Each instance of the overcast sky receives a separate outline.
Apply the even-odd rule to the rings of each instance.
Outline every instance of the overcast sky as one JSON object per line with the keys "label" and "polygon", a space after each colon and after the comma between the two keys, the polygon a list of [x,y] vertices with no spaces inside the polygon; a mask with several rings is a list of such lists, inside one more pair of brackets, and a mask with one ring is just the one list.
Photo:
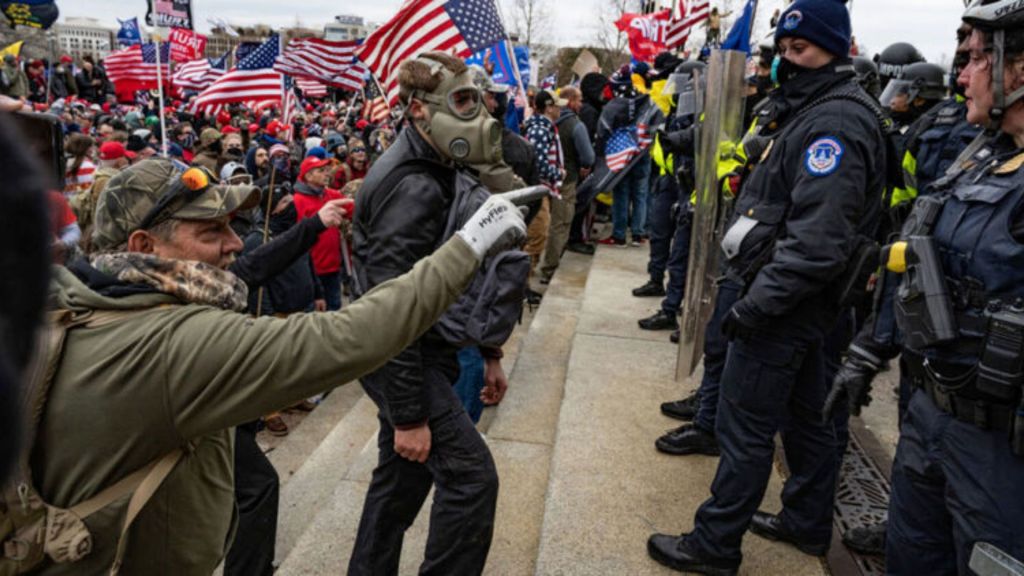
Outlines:
{"label": "overcast sky", "polygon": [[[963,6],[962,0],[852,0],[853,30],[858,41],[872,54],[895,41],[910,41],[931,61],[948,60],[955,43],[955,32]],[[218,17],[237,24],[265,23],[275,27],[292,26],[298,21],[307,26],[320,27],[337,14],[355,14],[372,21],[385,22],[400,6],[402,0],[299,0],[295,2],[284,2],[280,0],[193,0],[194,14],[200,32],[209,30],[206,17]],[[598,11],[608,0],[536,0],[549,6],[552,13],[551,42],[562,46],[593,43],[598,29]],[[146,0],[58,0],[62,19],[69,16],[94,16],[110,26],[116,26],[116,19],[145,15]],[[782,6],[786,0],[761,0],[758,12],[758,30],[763,34],[767,29],[767,22],[774,8]],[[712,0],[712,6],[742,6],[742,0]],[[511,6],[513,0],[500,0],[504,6]]]}

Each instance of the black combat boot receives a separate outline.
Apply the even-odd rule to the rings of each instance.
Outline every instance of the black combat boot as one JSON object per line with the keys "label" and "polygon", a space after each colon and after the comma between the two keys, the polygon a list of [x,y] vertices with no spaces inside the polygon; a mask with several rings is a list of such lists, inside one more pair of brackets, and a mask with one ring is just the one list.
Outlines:
{"label": "black combat boot", "polygon": [[659,282],[649,281],[645,284],[632,290],[633,297],[664,297],[666,294],[663,284]]}
{"label": "black combat boot", "polygon": [[693,420],[699,406],[699,398],[696,390],[688,396],[680,400],[669,402],[661,403],[661,412],[665,415],[675,419],[688,422]]}
{"label": "black combat boot", "polygon": [[819,544],[814,544],[800,541],[783,523],[778,515],[757,511],[753,516],[750,526],[750,531],[762,537],[772,540],[788,543],[806,554],[820,557],[826,555],[830,547],[829,543]]}
{"label": "black combat boot", "polygon": [[655,446],[659,451],[667,454],[676,455],[702,454],[712,456],[718,456],[720,452],[719,446],[713,433],[704,430],[693,424],[687,424],[668,432],[656,441]]}
{"label": "black combat boot", "polygon": [[674,570],[703,574],[711,576],[735,576],[738,571],[739,562],[713,558],[705,556],[690,546],[683,536],[677,536],[662,534],[653,534],[648,541],[648,554],[657,562]]}
{"label": "black combat boot", "polygon": [[663,310],[660,310],[652,316],[637,321],[641,329],[654,331],[659,330],[674,330],[678,329],[678,322],[675,314],[667,312]]}

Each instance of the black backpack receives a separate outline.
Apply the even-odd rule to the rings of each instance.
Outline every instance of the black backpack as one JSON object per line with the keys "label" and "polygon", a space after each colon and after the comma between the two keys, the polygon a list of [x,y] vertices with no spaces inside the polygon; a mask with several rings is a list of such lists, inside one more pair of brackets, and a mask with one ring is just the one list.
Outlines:
{"label": "black backpack", "polygon": [[[529,255],[519,250],[509,250],[487,258],[462,296],[447,310],[434,327],[447,342],[458,347],[474,346],[499,347],[505,343],[521,318],[531,261]],[[422,171],[430,172],[442,184],[449,199],[446,225],[437,242],[437,248],[447,242],[488,199],[490,192],[474,178],[463,172],[436,162],[424,159],[413,159],[402,164],[387,175],[378,186],[382,190],[388,190],[397,185],[405,176]],[[364,272],[357,268],[355,272],[359,294],[364,293],[368,285]]]}

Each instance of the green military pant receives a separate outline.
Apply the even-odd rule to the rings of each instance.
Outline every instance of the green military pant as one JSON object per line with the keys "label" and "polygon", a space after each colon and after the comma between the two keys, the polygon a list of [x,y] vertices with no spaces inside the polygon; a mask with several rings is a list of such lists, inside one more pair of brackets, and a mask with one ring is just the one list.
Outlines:
{"label": "green military pant", "polygon": [[540,271],[543,277],[551,278],[557,268],[568,239],[574,215],[576,196],[577,182],[562,184],[559,190],[562,199],[551,198],[548,240]]}

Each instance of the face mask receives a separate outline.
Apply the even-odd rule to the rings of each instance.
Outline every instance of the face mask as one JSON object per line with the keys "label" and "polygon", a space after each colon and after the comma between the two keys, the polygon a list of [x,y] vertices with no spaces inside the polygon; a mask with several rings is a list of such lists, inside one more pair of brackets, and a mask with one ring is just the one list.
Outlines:
{"label": "face mask", "polygon": [[217,140],[210,144],[209,149],[212,153],[219,156],[222,151],[223,146],[221,141]]}
{"label": "face mask", "polygon": [[225,150],[225,155],[230,158],[234,159],[238,159],[244,156],[242,149],[238,148],[230,147]]}
{"label": "face mask", "polygon": [[279,172],[287,172],[289,168],[290,163],[288,157],[282,154],[280,154],[271,158],[271,163],[274,168]]}
{"label": "face mask", "polygon": [[431,117],[428,122],[420,122],[420,128],[428,134],[441,154],[457,162],[469,164],[489,164],[497,162],[501,155],[501,131],[499,123],[487,113],[478,89],[474,86],[468,72],[455,77],[441,66],[435,73],[444,73],[447,77],[433,93],[418,91],[413,96],[427,104]]}
{"label": "face mask", "polygon": [[789,81],[810,70],[809,68],[806,68],[793,63],[787,59],[779,57],[777,65],[773,65],[772,75],[772,79],[774,83],[781,85]]}
{"label": "face mask", "polygon": [[297,211],[293,202],[279,212],[271,215],[269,226],[272,232],[276,235],[282,233],[290,228],[296,223],[298,218]]}
{"label": "face mask", "polygon": [[179,143],[182,147],[187,149],[191,149],[195,143],[196,137],[194,133],[187,133],[180,137]]}

